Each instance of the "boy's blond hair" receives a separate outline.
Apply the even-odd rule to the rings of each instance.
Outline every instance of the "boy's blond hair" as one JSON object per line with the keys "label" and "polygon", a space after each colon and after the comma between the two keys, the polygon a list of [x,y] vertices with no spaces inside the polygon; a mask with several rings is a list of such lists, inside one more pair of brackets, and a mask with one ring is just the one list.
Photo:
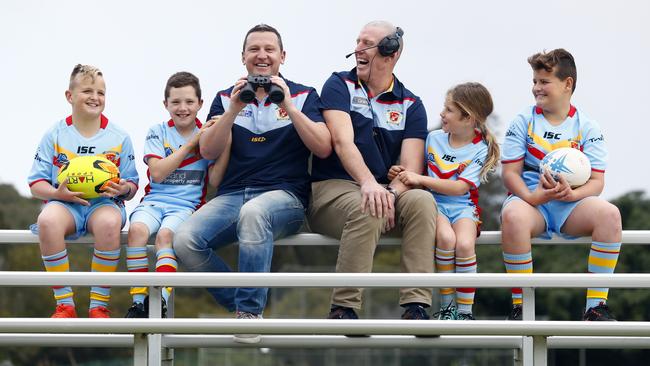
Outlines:
{"label": "boy's blond hair", "polygon": [[84,77],[90,77],[94,81],[96,76],[103,76],[102,72],[96,67],[91,65],[87,65],[77,64],[73,69],[70,77],[69,88],[70,89],[74,88],[75,81],[77,76]]}

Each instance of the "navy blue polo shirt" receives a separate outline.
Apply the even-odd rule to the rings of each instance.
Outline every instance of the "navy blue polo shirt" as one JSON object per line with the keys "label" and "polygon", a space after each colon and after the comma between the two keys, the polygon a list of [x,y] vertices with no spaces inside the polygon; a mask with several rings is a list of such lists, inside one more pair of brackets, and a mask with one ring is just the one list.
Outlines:
{"label": "navy blue polo shirt", "polygon": [[[389,183],[387,176],[388,170],[396,163],[401,151],[402,141],[407,138],[417,138],[425,140],[427,136],[427,118],[425,109],[420,99],[411,92],[395,77],[389,90],[370,98],[366,90],[359,81],[354,67],[350,72],[334,72],[323,86],[320,102],[320,110],[340,110],[350,115],[354,132],[354,142],[361,154],[365,163],[377,181],[381,183]],[[354,180],[344,168],[337,154],[333,153],[328,158],[320,159],[314,156],[312,164],[312,180],[341,179]]]}
{"label": "navy blue polo shirt", "polygon": [[[308,160],[311,153],[301,140],[287,112],[279,106],[270,102],[267,97],[264,101],[253,100],[237,115],[232,128],[232,143],[229,163],[217,194],[219,195],[247,188],[261,188],[267,190],[288,190],[299,198],[307,208],[310,190],[310,178],[308,172]],[[324,119],[318,107],[318,94],[315,89],[284,79],[290,90],[293,104],[315,123],[323,123]],[[213,116],[223,114],[228,108],[233,86],[218,93],[213,102],[208,115],[208,120]]]}

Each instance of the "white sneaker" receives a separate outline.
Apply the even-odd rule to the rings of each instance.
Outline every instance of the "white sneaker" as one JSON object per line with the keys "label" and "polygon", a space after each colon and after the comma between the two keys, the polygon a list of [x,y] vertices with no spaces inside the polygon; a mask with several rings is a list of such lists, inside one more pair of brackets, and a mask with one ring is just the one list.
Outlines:
{"label": "white sneaker", "polygon": [[[234,341],[239,343],[254,344],[260,342],[261,338],[259,334],[235,334],[233,338]],[[248,313],[250,312],[236,311],[236,319],[263,319],[262,315],[260,314]]]}

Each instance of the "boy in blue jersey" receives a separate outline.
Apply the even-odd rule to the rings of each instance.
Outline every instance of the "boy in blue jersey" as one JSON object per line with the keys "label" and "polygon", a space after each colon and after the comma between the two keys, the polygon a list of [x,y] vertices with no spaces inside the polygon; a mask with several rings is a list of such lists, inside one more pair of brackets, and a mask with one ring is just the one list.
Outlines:
{"label": "boy in blue jersey", "polygon": [[[146,135],[144,161],[148,168],[147,176],[151,182],[145,187],[145,196],[130,216],[130,222],[126,263],[129,272],[148,272],[148,264],[146,244],[151,234],[157,233],[155,242],[156,252],[156,272],[176,272],[177,266],[176,257],[172,248],[172,240],[177,227],[205,202],[208,180],[211,185],[216,185],[222,173],[228,155],[227,150],[220,159],[219,167],[213,165],[213,161],[201,158],[197,148],[200,134],[216,120],[211,120],[203,126],[196,116],[203,103],[199,81],[197,77],[187,72],[179,72],[169,77],[165,89],[163,102],[172,119],[151,127]],[[126,318],[148,318],[148,300],[146,287],[133,287],[130,291],[133,298],[133,304],[126,314]],[[163,296],[163,318],[171,288],[165,287],[162,292]]]}
{"label": "boy in blue jersey", "polygon": [[[336,272],[358,273],[371,271],[375,249],[381,233],[389,231],[402,236],[402,271],[409,273],[431,273],[433,269],[433,252],[431,246],[435,237],[436,204],[431,194],[423,189],[410,189],[398,179],[388,180],[388,169],[399,160],[406,170],[421,174],[424,167],[424,146],[427,133],[427,115],[421,100],[409,90],[394,76],[393,71],[403,49],[402,30],[385,21],[375,21],[364,26],[358,37],[355,51],[356,67],[350,71],[333,73],[322,88],[321,108],[331,134],[336,153],[324,159],[313,158],[312,204],[309,211],[309,226],[316,232],[341,239]],[[329,319],[357,319],[356,309],[361,309],[362,290],[357,288],[338,288],[333,290]],[[400,290],[399,305],[404,308],[402,319],[428,319],[426,308],[431,305],[431,288],[406,288]]]}
{"label": "boy in blue jersey", "polygon": [[[533,70],[533,93],[536,103],[518,115],[508,128],[502,151],[503,178],[506,188],[512,193],[504,203],[501,216],[502,222],[502,244],[505,267],[508,273],[532,273],[531,237],[550,238],[554,233],[566,237],[591,236],[593,241],[588,260],[588,270],[592,273],[612,273],[615,268],[621,246],[622,228],[621,217],[617,207],[598,197],[604,187],[604,176],[607,158],[606,146],[599,125],[571,104],[571,98],[576,86],[577,75],[574,57],[564,49],[558,49],[545,53],[538,53],[527,59]],[[563,147],[579,148],[589,158],[592,169],[590,179],[582,186],[573,189],[562,176],[557,182],[548,174],[539,174],[539,163],[549,151]],[[607,321],[614,319],[606,304],[608,288],[589,288],[583,320]],[[522,298],[521,289],[512,289],[513,306],[509,319],[522,319]]]}
{"label": "boy in blue jersey", "polygon": [[[71,74],[69,87],[65,94],[72,107],[72,114],[54,125],[44,136],[40,142],[28,180],[33,196],[47,201],[32,231],[38,232],[43,262],[47,271],[70,271],[65,239],[73,239],[90,232],[96,239],[91,267],[92,271],[115,272],[120,254],[120,231],[127,220],[123,201],[131,199],[136,193],[138,186],[138,175],[135,167],[132,143],[127,133],[108,120],[102,113],[105,105],[105,84],[101,71],[90,65],[76,65]],[[81,199],[81,193],[68,190],[66,184],[57,184],[57,174],[60,167],[69,160],[81,155],[97,155],[105,157],[115,163],[120,171],[121,178],[119,183],[111,182],[108,188],[98,198],[87,200]],[[53,290],[57,306],[52,318],[77,318],[71,286],[55,286]],[[89,318],[110,318],[107,307],[110,299],[110,287],[92,286],[90,294]]]}
{"label": "boy in blue jersey", "polygon": [[[213,102],[208,117],[222,116],[201,135],[199,144],[202,157],[214,160],[222,155],[228,139],[233,138],[227,169],[215,198],[202,207],[179,227],[174,239],[174,248],[182,264],[191,271],[222,272],[231,270],[213,250],[234,242],[239,241],[239,259],[238,270],[242,272],[270,272],[274,239],[297,233],[303,222],[309,194],[308,160],[312,152],[323,158],[331,153],[331,137],[317,106],[318,95],[315,89],[289,81],[280,75],[279,69],[286,56],[279,32],[271,26],[260,24],[249,30],[244,40],[242,60],[249,75],[262,75],[270,77],[271,82],[284,90],[284,100],[277,105],[271,102],[264,88],[257,89],[255,98],[247,104],[240,100],[241,91],[246,83],[246,77],[236,80],[235,85],[218,93]],[[210,288],[210,293],[229,310],[235,310],[237,319],[260,319],[266,303],[268,288]],[[259,335],[235,335],[235,341],[249,343],[260,341]]]}

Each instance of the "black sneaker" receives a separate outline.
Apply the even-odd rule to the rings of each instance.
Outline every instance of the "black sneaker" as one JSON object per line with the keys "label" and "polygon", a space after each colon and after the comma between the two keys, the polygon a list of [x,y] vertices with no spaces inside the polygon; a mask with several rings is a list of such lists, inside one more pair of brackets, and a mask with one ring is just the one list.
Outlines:
{"label": "black sneaker", "polygon": [[523,306],[518,304],[519,305],[513,305],[511,312],[507,318],[506,320],[516,320],[521,321],[523,317]]}
{"label": "black sneaker", "polygon": [[608,306],[604,302],[600,302],[597,306],[589,308],[583,315],[582,320],[587,321],[616,321]]}
{"label": "black sneaker", "polygon": [[337,305],[332,305],[330,312],[327,317],[327,319],[350,319],[354,320],[358,319],[358,316],[354,310],[354,309]]}
{"label": "black sneaker", "polygon": [[442,308],[437,312],[432,315],[438,320],[456,320],[457,318],[457,314],[456,307],[451,303],[444,308]]}
{"label": "black sneaker", "polygon": [[424,305],[417,303],[409,303],[401,306],[405,308],[403,315],[402,313],[401,319],[408,320],[429,320],[429,316],[426,311]]}
{"label": "black sneaker", "polygon": [[460,312],[458,314],[457,312],[456,320],[475,320],[475,319],[472,313],[468,313]]}
{"label": "black sneaker", "polygon": [[128,318],[148,318],[148,313],[145,309],[145,307],[143,303],[133,303],[131,307],[128,310],[125,316],[123,317]]}
{"label": "black sneaker", "polygon": [[[166,318],[167,316],[167,307],[166,302],[164,298],[161,298],[161,318]],[[146,296],[144,302],[144,308],[148,318],[149,310],[149,296]]]}

